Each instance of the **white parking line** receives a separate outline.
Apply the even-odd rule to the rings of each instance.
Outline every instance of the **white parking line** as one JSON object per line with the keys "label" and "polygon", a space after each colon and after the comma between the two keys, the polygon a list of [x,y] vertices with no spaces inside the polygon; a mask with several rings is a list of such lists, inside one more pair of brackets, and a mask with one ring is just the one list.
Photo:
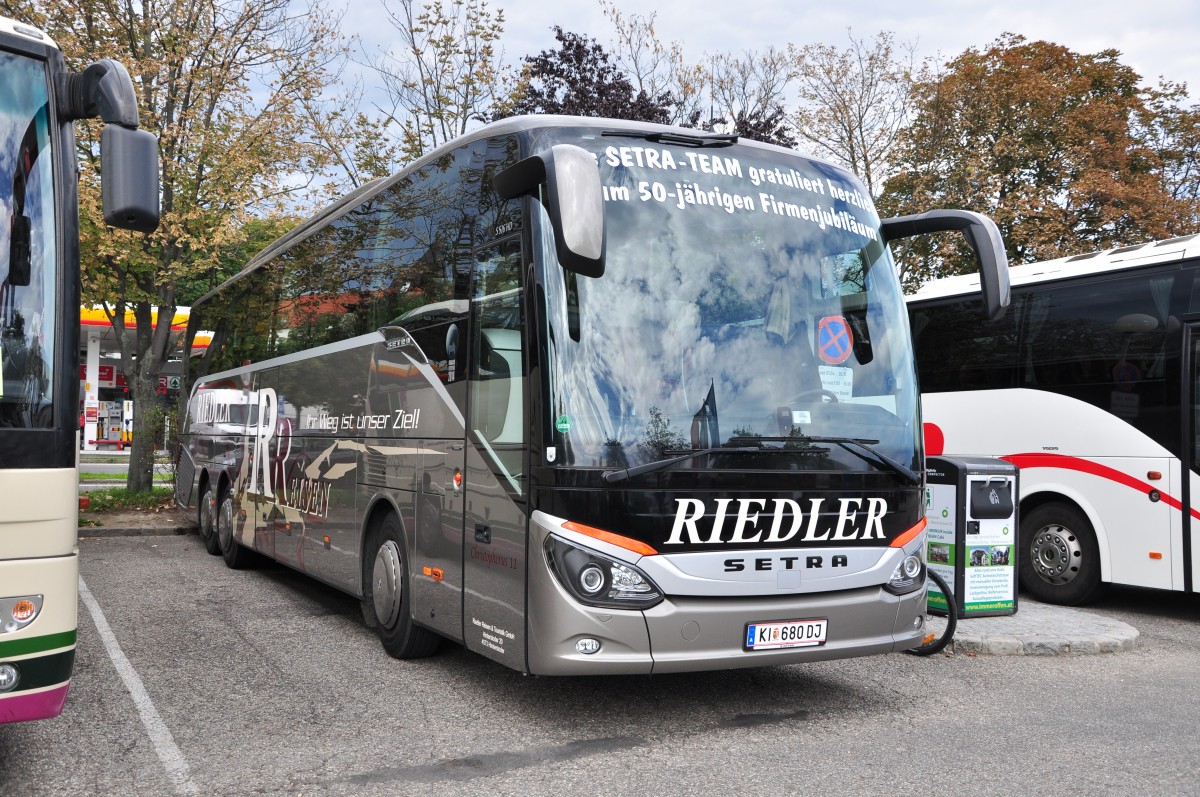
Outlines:
{"label": "white parking line", "polygon": [[113,664],[125,685],[138,711],[156,752],[178,794],[183,795],[198,795],[199,790],[191,778],[189,765],[174,741],[173,737],[154,706],[140,678],[120,647],[99,605],[80,576],[79,581],[79,596],[90,614]]}

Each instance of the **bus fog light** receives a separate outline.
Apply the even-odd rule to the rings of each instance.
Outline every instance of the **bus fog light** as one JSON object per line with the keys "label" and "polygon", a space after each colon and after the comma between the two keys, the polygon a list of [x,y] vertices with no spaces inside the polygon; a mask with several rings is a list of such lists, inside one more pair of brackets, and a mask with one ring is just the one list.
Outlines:
{"label": "bus fog light", "polygon": [[592,638],[585,638],[579,640],[576,644],[576,649],[580,654],[589,655],[597,653],[601,649],[601,645],[600,641]]}
{"label": "bus fog light", "polygon": [[6,692],[12,690],[17,684],[19,680],[19,671],[14,665],[8,664],[0,664],[0,693]]}
{"label": "bus fog light", "polygon": [[924,626],[925,620],[925,616],[922,614],[917,615],[913,620],[914,630],[920,630]]}

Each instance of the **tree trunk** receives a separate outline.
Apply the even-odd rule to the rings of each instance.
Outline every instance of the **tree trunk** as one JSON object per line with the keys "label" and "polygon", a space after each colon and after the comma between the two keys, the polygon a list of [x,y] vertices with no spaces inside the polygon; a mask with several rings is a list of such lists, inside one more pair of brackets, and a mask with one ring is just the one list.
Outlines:
{"label": "tree trunk", "polygon": [[149,492],[153,485],[153,473],[154,455],[157,445],[158,420],[162,414],[157,402],[158,375],[148,377],[139,371],[130,381],[127,375],[134,404],[133,434],[127,480],[127,489],[131,492]]}

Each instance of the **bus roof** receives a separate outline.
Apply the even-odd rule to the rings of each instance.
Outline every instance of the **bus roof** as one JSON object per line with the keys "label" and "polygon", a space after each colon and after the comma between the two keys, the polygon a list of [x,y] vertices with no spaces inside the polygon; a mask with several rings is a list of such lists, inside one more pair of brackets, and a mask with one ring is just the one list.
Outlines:
{"label": "bus roof", "polygon": [[[482,126],[446,143],[405,165],[392,175],[377,178],[356,188],[318,211],[252,257],[239,272],[194,302],[194,306],[205,303],[262,266],[337,218],[401,180],[409,174],[469,141],[505,134],[560,128],[594,128],[598,130],[662,136],[662,143],[680,143],[680,135],[695,139],[720,139],[719,135],[698,129],[682,128],[647,122],[599,117],[583,117],[556,115],[526,115],[505,118]],[[728,142],[752,147],[786,153],[791,156],[833,167],[857,179],[842,166],[825,159],[775,145],[744,138],[736,138]]]}
{"label": "bus roof", "polygon": [[[1168,263],[1200,255],[1200,235],[1191,235],[1160,241],[1121,247],[1039,262],[1012,266],[1009,271],[1012,286],[1017,286],[1106,272],[1115,272],[1134,267]],[[976,273],[941,278],[930,281],[905,297],[910,302],[980,292],[980,276]]]}
{"label": "bus roof", "polygon": [[4,33],[19,36],[57,49],[57,45],[49,36],[39,29],[6,17],[0,17],[0,33]]}

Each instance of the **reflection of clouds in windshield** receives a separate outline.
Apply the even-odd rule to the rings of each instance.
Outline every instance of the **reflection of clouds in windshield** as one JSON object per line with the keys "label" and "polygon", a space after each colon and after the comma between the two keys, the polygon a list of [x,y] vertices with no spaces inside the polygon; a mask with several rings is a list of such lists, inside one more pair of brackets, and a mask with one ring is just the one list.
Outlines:
{"label": "reflection of clouds in windshield", "polygon": [[[23,133],[23,125],[28,123],[22,123],[22,130],[18,132],[16,121],[6,113],[0,110],[0,167],[0,261],[5,267],[0,274],[0,280],[7,276],[10,253],[10,233],[11,217],[13,212],[12,197],[15,160],[20,138]],[[4,61],[0,58],[0,67],[5,66]]]}
{"label": "reflection of clouds in windshield", "polygon": [[[4,282],[0,318],[3,334],[5,391],[0,398],[0,425],[43,428],[53,423],[52,403],[54,382],[52,370],[55,348],[56,243],[53,168],[50,152],[49,109],[43,65],[30,59],[0,53],[0,67],[6,75],[6,90],[0,98],[0,185],[0,277]],[[13,228],[18,214],[26,220],[20,223],[21,279],[10,281],[18,264],[11,261],[14,254]]]}
{"label": "reflection of clouds in windshield", "polygon": [[[863,415],[850,408],[874,395],[858,388],[876,382],[890,395],[909,366],[890,358],[908,351],[899,286],[886,251],[859,232],[878,224],[870,208],[853,209],[859,229],[765,208],[757,189],[731,171],[728,176],[628,166],[611,168],[601,163],[602,181],[613,190],[606,201],[607,265],[599,279],[565,276],[557,266],[545,271],[551,332],[552,412],[569,417],[570,462],[603,465],[619,454],[631,464],[656,455],[640,442],[679,435],[690,443],[692,422],[713,389],[720,438],[707,425],[697,440],[727,441],[734,434],[789,435],[793,423],[804,423],[811,434],[847,433],[837,419]],[[756,163],[809,177],[815,187],[807,200],[797,188],[769,187],[773,198],[829,213],[841,212],[841,202],[832,198],[836,184],[855,191],[857,184],[835,171],[793,157],[741,147],[727,153],[746,169]],[[853,316],[868,344],[837,368],[818,357],[816,336],[821,319],[832,316]],[[716,197],[740,197],[736,208],[681,199],[680,186]],[[885,270],[865,297],[861,266],[854,280],[851,266],[879,260]],[[907,424],[915,412],[915,393],[891,401]],[[873,305],[884,309],[886,320],[871,319],[868,337],[866,310]],[[547,225],[541,224],[543,252],[553,252]],[[894,451],[907,461],[912,439]],[[835,399],[845,404],[834,412],[819,409]],[[888,423],[901,421],[893,408]]]}
{"label": "reflection of clouds in windshield", "polygon": [[[752,408],[750,421],[760,426],[768,411],[795,394],[794,369],[780,340],[768,336],[764,322],[775,282],[800,282],[801,262],[778,241],[771,243],[778,256],[768,259],[763,246],[736,246],[739,263],[725,259],[730,236],[749,235],[743,224],[677,226],[667,223],[668,214],[660,211],[647,227],[660,229],[657,236],[611,236],[607,272],[598,284],[580,279],[582,344],[597,372],[607,377],[611,358],[599,354],[606,351],[620,352],[620,428],[604,436],[628,444],[643,433],[649,407],[661,407],[675,424],[689,422],[714,384],[722,417],[738,417],[740,408]],[[614,226],[633,221],[613,212]],[[768,359],[776,371],[762,372]],[[783,294],[800,296],[800,288]],[[638,205],[639,213],[652,208]]]}

